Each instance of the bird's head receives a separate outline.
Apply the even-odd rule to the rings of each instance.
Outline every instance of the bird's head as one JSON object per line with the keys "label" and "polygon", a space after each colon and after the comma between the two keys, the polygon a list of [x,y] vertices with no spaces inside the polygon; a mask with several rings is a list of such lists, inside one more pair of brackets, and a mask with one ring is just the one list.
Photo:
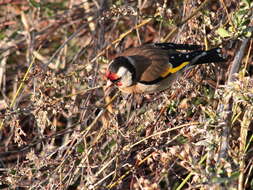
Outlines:
{"label": "bird's head", "polygon": [[133,85],[135,77],[135,69],[129,59],[123,56],[120,56],[113,60],[113,61],[109,66],[107,70],[106,75],[107,79],[111,81],[112,83],[116,85],[120,88],[128,87],[132,85]]}

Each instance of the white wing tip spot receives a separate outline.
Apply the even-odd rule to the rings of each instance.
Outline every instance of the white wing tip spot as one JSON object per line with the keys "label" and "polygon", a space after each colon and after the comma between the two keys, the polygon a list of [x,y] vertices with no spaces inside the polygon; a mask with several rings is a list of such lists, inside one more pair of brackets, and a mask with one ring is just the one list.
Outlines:
{"label": "white wing tip spot", "polygon": [[224,55],[223,57],[222,52],[220,48],[219,47],[216,51],[218,54],[218,56],[224,58]]}
{"label": "white wing tip spot", "polygon": [[200,55],[203,56],[208,55],[206,54],[208,53],[204,52]]}

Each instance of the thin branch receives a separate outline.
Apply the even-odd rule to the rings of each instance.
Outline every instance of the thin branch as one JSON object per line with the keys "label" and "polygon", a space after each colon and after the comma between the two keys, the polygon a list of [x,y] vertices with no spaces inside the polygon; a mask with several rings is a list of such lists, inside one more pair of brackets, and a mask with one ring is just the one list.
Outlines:
{"label": "thin branch", "polygon": [[239,68],[240,68],[243,57],[244,57],[247,45],[250,39],[249,38],[245,38],[247,39],[243,40],[242,44],[232,63],[232,64],[229,74],[228,78],[228,82],[232,82],[236,80],[235,79],[234,74],[239,72]]}

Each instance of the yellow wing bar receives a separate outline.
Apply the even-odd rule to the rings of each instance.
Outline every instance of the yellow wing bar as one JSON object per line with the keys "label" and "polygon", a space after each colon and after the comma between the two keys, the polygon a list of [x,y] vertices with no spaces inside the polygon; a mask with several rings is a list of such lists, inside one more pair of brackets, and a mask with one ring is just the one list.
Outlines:
{"label": "yellow wing bar", "polygon": [[185,62],[182,62],[179,66],[172,68],[170,68],[166,71],[160,75],[161,77],[166,78],[164,77],[168,76],[168,74],[177,72],[178,71],[182,69],[187,65],[191,63],[188,61]]}

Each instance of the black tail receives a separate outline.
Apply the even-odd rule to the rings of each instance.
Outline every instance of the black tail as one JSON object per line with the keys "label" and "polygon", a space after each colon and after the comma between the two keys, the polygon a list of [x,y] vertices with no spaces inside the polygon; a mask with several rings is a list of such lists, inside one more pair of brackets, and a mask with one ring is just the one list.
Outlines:
{"label": "black tail", "polygon": [[222,62],[226,61],[226,59],[224,55],[222,55],[222,53],[221,48],[215,48],[207,51],[197,51],[189,53],[189,57],[192,57],[191,62],[192,65],[196,65],[200,64],[209,63]]}
{"label": "black tail", "polygon": [[226,61],[226,59],[222,54],[222,52],[220,48],[216,48],[206,51],[203,50],[195,51],[187,53],[183,53],[171,54],[169,55],[170,63],[175,67],[179,66],[184,62],[190,62],[190,65],[195,65],[207,63],[218,62],[222,62]]}

